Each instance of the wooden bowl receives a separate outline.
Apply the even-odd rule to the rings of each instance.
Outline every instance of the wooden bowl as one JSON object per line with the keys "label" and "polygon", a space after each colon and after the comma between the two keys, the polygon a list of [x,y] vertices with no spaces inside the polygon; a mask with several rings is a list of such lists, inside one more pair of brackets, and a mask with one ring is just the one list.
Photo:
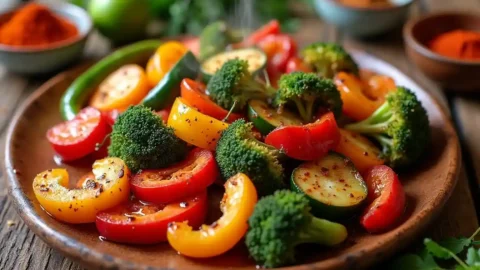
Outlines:
{"label": "wooden bowl", "polygon": [[[32,180],[37,173],[47,169],[59,167],[52,158],[54,154],[45,137],[47,129],[61,120],[57,105],[62,93],[82,70],[81,68],[57,76],[42,86],[19,108],[10,125],[6,145],[6,171],[8,175],[9,193],[20,216],[30,228],[35,233],[49,245],[85,265],[94,269],[104,268],[115,269],[187,269],[191,270],[210,269],[255,269],[255,264],[249,257],[243,243],[239,243],[234,249],[221,256],[208,259],[191,259],[178,255],[167,243],[147,246],[124,245],[100,240],[94,224],[80,225],[69,225],[55,220],[42,210],[33,193]],[[447,115],[434,99],[410,79],[392,66],[378,59],[360,52],[352,52],[361,67],[392,76],[398,84],[406,86],[414,91],[428,112],[432,131],[432,143],[421,163],[400,176],[407,195],[407,208],[403,220],[395,229],[382,234],[370,235],[359,226],[355,218],[348,223],[350,235],[346,243],[335,248],[323,248],[313,245],[303,246],[298,253],[298,264],[284,269],[315,269],[319,270],[332,269],[362,269],[387,258],[419,236],[440,210],[454,189],[459,168],[460,151],[455,131]],[[92,161],[82,160],[72,164],[63,164],[69,171],[73,182],[90,168]],[[209,195],[221,195],[222,190],[216,186],[209,189]],[[213,209],[218,208],[218,196],[210,196]]]}
{"label": "wooden bowl", "polygon": [[464,29],[480,31],[480,15],[450,12],[429,15],[409,21],[404,28],[403,33],[407,55],[420,69],[424,73],[430,78],[445,88],[455,90],[475,90],[480,88],[480,61],[469,61],[450,58],[440,55],[430,50],[427,45],[432,39],[440,34],[457,29]]}

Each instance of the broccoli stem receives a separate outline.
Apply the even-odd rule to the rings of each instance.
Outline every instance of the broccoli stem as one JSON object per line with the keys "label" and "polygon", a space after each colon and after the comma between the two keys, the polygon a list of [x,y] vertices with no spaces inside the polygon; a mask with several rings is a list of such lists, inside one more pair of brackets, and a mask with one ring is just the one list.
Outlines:
{"label": "broccoli stem", "polygon": [[384,149],[391,149],[391,148],[393,145],[393,140],[390,138],[383,135],[376,135],[372,137],[374,138],[381,144]]}
{"label": "broccoli stem", "polygon": [[317,218],[312,215],[310,221],[303,225],[303,226],[299,231],[298,237],[297,244],[306,243],[317,243],[325,245],[330,246],[338,244],[342,242],[346,239],[347,235],[347,231],[345,227],[341,224],[332,222],[324,219]]}
{"label": "broccoli stem", "polygon": [[305,122],[309,122],[311,118],[308,117],[308,114],[303,103],[298,97],[297,97],[292,98],[292,99],[296,105],[299,113],[302,118]]}
{"label": "broccoli stem", "polygon": [[308,123],[309,122],[312,120],[313,116],[313,112],[315,101],[315,100],[313,97],[306,102],[306,111],[308,119]]}
{"label": "broccoli stem", "polygon": [[392,115],[391,107],[388,102],[386,102],[376,110],[371,116],[364,120],[353,124],[345,125],[345,129],[356,132],[360,133],[369,134],[383,133],[388,127],[393,118],[393,113]]}

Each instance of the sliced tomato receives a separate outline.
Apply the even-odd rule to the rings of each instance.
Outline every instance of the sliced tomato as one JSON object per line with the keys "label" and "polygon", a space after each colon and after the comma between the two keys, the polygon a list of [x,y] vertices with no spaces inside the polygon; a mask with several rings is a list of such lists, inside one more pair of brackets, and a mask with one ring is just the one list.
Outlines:
{"label": "sliced tomato", "polygon": [[405,209],[405,204],[406,198],[404,190],[395,172],[390,167],[383,165],[378,165],[370,169],[365,175],[365,179],[368,189],[368,199],[370,204],[366,209],[361,219],[361,224],[368,232],[375,233],[385,231],[393,227],[402,215]]}
{"label": "sliced tomato", "polygon": [[126,203],[105,211],[98,213],[96,217],[96,226],[100,235],[108,240],[116,242],[138,244],[151,244],[166,241],[167,235],[168,224],[172,222],[179,222],[188,221],[188,224],[195,227],[201,226],[205,218],[207,207],[207,194],[204,190],[202,193],[179,201],[168,204],[150,204],[134,199]]}
{"label": "sliced tomato", "polygon": [[190,196],[204,190],[217,179],[219,173],[214,156],[211,151],[198,148],[191,151],[184,161],[169,168],[157,170],[145,170],[134,176],[131,182],[131,187],[132,191],[137,198],[144,201],[155,203],[166,203],[178,200],[186,196]]}
{"label": "sliced tomato", "polygon": [[95,93],[93,95],[90,101],[90,106],[94,107],[100,110],[105,111],[117,109],[120,110],[126,110],[129,106],[138,104],[148,93],[150,89],[150,86],[144,69],[138,65],[134,64],[129,64],[121,67],[108,76],[99,86]]}
{"label": "sliced tomato", "polygon": [[303,62],[301,58],[294,56],[289,59],[287,63],[285,73],[291,73],[297,71],[301,71],[307,73],[313,72],[311,68]]}
{"label": "sliced tomato", "polygon": [[338,144],[340,137],[339,129],[335,120],[333,113],[329,112],[313,123],[302,126],[284,126],[276,129],[266,136],[265,143],[273,146],[278,149],[283,150],[287,156],[301,160],[316,160],[326,155],[329,151],[334,149]]}
{"label": "sliced tomato", "polygon": [[292,57],[297,54],[297,45],[293,38],[288,35],[284,34],[272,34],[265,37],[258,42],[258,46],[266,53],[268,59],[267,64],[267,70],[270,76],[273,76],[273,74],[283,73],[285,72],[288,60]]}
{"label": "sliced tomato", "polygon": [[[185,99],[190,105],[196,108],[200,112],[215,118],[219,120],[223,120],[228,115],[228,111],[224,109],[220,106],[215,103],[205,94],[206,88],[205,84],[186,78],[181,81],[181,97]],[[233,121],[243,117],[239,114],[231,113],[228,119],[229,121]]]}
{"label": "sliced tomato", "polygon": [[80,111],[74,119],[58,124],[47,131],[47,138],[55,152],[65,161],[69,161],[81,158],[95,151],[96,144],[102,142],[109,131],[109,126],[99,110],[91,107],[87,107]]}
{"label": "sliced tomato", "polygon": [[170,111],[171,108],[166,108],[168,109],[165,109],[155,112],[158,116],[162,118],[162,120],[164,123],[165,125],[167,122],[169,117]]}
{"label": "sliced tomato", "polygon": [[273,34],[280,34],[281,31],[280,24],[277,20],[273,20],[271,21],[255,31],[248,36],[243,43],[247,46],[255,45],[261,40],[267,36]]}

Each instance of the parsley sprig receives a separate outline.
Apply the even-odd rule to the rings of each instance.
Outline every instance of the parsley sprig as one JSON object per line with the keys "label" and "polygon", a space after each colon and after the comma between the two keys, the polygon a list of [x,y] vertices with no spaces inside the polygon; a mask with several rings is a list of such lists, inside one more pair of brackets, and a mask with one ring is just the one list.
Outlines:
{"label": "parsley sprig", "polygon": [[[388,269],[395,270],[470,270],[480,270],[480,248],[476,248],[480,245],[480,241],[474,241],[475,237],[480,233],[480,228],[475,231],[473,235],[468,238],[451,238],[440,241],[438,243],[429,238],[424,239],[424,244],[425,248],[417,254],[406,254],[394,260]],[[450,268],[442,265],[452,265]],[[466,259],[461,259],[462,256]]]}

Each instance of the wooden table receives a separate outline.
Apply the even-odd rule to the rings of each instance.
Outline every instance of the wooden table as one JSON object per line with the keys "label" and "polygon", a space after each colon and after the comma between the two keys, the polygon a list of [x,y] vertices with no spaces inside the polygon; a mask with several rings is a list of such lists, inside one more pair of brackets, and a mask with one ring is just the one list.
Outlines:
{"label": "wooden table", "polygon": [[[323,23],[314,15],[304,16],[301,31],[296,36],[306,43],[313,42],[318,40],[339,42],[348,47],[362,49],[391,63],[413,78],[429,92],[441,100],[444,105],[449,107],[459,132],[463,149],[463,165],[457,186],[441,215],[424,236],[439,238],[451,236],[469,236],[478,226],[478,213],[480,213],[479,195],[480,173],[480,141],[476,134],[480,125],[480,100],[472,96],[462,96],[451,93],[444,95],[440,89],[427,79],[409,62],[404,53],[403,44],[400,30],[390,34],[382,39],[373,41],[361,41],[355,40],[334,28]],[[0,170],[0,269],[83,269],[80,265],[65,257],[57,251],[50,248],[30,231],[18,216],[7,196],[6,185],[6,175]],[[0,159],[3,160],[6,129],[15,110],[21,102],[48,78],[27,78],[6,72],[0,65]],[[458,9],[480,13],[480,0],[423,0],[417,2],[412,8],[412,17],[436,11]],[[107,53],[110,49],[106,41],[94,34],[89,41],[87,48],[87,57],[97,58]]]}

